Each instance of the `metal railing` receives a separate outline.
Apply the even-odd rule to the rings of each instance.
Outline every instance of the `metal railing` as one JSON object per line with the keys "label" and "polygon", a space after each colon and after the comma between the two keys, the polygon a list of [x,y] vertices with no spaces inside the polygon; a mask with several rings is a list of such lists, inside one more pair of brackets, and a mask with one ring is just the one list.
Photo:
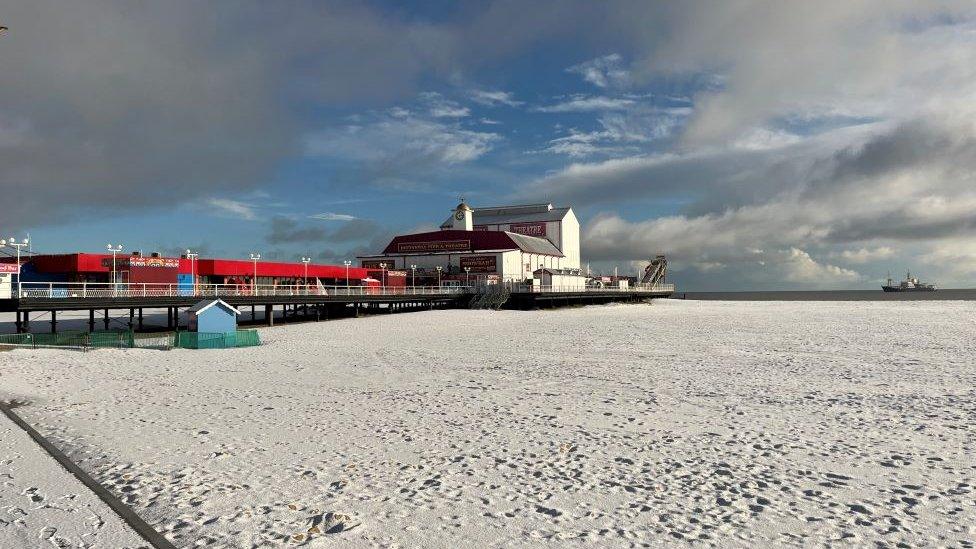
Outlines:
{"label": "metal railing", "polygon": [[394,287],[366,286],[339,286],[291,285],[285,286],[263,285],[253,286],[230,284],[198,284],[194,286],[175,284],[141,283],[104,283],[24,282],[19,289],[19,298],[44,298],[49,299],[96,298],[216,297],[348,296],[403,295],[450,295],[470,292],[469,288],[458,286],[429,287],[425,286]]}
{"label": "metal railing", "polygon": [[560,293],[575,292],[598,293],[630,292],[647,293],[673,293],[675,288],[674,284],[646,284],[631,285],[627,287],[609,287],[570,285],[543,286],[539,285],[517,284],[508,285],[510,291],[514,293]]}
{"label": "metal railing", "polygon": [[451,295],[498,290],[504,289],[513,293],[590,292],[635,292],[662,293],[674,291],[674,284],[634,285],[626,288],[583,286],[543,286],[504,282],[498,285],[472,286],[337,286],[290,285],[286,286],[263,285],[253,286],[230,284],[198,284],[194,286],[174,284],[134,283],[103,283],[25,282],[19,286],[19,298],[66,299],[101,298],[226,297],[277,297],[332,296]]}

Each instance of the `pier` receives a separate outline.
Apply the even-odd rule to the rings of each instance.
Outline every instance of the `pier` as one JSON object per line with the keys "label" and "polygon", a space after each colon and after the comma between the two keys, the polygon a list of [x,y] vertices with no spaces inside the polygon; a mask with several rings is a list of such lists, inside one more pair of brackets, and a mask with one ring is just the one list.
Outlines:
{"label": "pier", "polygon": [[72,283],[55,282],[51,283],[24,283],[15,290],[11,299],[0,300],[0,312],[15,312],[15,326],[18,333],[31,331],[31,315],[47,313],[43,322],[50,324],[51,333],[57,332],[58,313],[65,311],[89,311],[88,329],[94,332],[99,325],[108,330],[111,311],[128,311],[129,328],[143,330],[144,309],[166,309],[167,329],[179,327],[181,309],[189,308],[202,299],[216,297],[251,314],[250,319],[255,321],[259,310],[266,325],[273,325],[277,310],[284,319],[324,320],[378,312],[391,313],[440,308],[499,308],[523,310],[616,302],[631,302],[670,296],[674,290],[673,284],[660,284],[623,288],[559,287],[502,283],[478,286],[408,286],[404,287],[360,286],[254,286],[201,284],[190,288],[176,284],[150,284]]}

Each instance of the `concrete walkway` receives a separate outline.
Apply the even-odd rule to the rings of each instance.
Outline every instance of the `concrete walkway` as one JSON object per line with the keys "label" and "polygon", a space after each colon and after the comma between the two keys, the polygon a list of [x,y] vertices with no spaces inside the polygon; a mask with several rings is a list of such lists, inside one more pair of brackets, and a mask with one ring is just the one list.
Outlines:
{"label": "concrete walkway", "polygon": [[0,413],[0,547],[10,549],[52,547],[87,547],[122,548],[149,547],[148,543],[138,535],[90,490],[49,455],[23,430],[4,415]]}

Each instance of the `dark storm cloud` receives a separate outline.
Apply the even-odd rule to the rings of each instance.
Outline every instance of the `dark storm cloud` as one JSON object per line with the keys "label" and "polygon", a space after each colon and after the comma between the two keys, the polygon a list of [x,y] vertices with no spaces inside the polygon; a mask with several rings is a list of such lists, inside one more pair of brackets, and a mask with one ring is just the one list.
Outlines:
{"label": "dark storm cloud", "polygon": [[380,225],[373,221],[365,219],[357,219],[345,223],[341,226],[329,234],[329,239],[334,242],[345,242],[369,240],[381,234],[384,230]]}
{"label": "dark storm cloud", "polygon": [[[137,2],[110,0],[1,2],[0,16],[10,29],[0,41],[0,166],[0,192],[18,198],[18,207],[4,213],[5,225],[51,224],[86,215],[162,207],[231,190],[251,189],[267,180],[278,162],[297,151],[299,138],[307,129],[289,105],[377,105],[415,92],[421,76],[437,75],[446,79],[458,69],[491,63],[567,26],[543,24],[550,18],[543,4],[523,9],[519,3],[468,6],[460,15],[469,19],[435,24],[398,18],[399,12],[384,13],[352,3],[272,5],[264,2]],[[507,40],[497,40],[502,27]]]}
{"label": "dark storm cloud", "polygon": [[272,244],[305,243],[317,242],[343,244],[355,242],[382,240],[388,240],[391,231],[370,220],[362,219],[355,219],[341,223],[338,227],[332,229],[319,221],[310,222],[297,220],[291,217],[283,216],[276,216],[271,219],[266,240]]}
{"label": "dark storm cloud", "polygon": [[267,237],[267,241],[272,244],[299,243],[321,241],[325,240],[328,236],[328,232],[325,227],[321,226],[307,225],[302,225],[290,218],[282,216],[275,216],[270,223],[270,231]]}

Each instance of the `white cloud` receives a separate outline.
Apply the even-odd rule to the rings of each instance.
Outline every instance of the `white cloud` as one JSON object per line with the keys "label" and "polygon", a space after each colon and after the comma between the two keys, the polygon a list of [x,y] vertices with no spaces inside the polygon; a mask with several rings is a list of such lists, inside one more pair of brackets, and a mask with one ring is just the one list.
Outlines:
{"label": "white cloud", "polygon": [[512,107],[522,106],[525,103],[515,100],[514,95],[510,92],[503,91],[471,90],[470,96],[471,101],[486,106],[493,107],[499,105],[504,105]]}
{"label": "white cloud", "polygon": [[310,134],[305,138],[305,151],[307,155],[333,158],[343,162],[353,162],[361,164],[366,169],[382,170],[384,174],[422,174],[439,167],[459,164],[476,160],[488,152],[501,137],[495,133],[467,130],[454,123],[448,123],[435,119],[412,116],[397,118],[380,114],[363,123],[333,128]]}
{"label": "white cloud", "polygon": [[756,128],[739,137],[732,143],[732,147],[747,150],[762,150],[780,148],[784,146],[800,142],[802,138],[794,134],[781,130],[777,130],[766,128]]}
{"label": "white cloud", "polygon": [[690,8],[667,22],[670,37],[661,41],[633,63],[640,80],[660,78],[696,80],[704,73],[717,77],[717,85],[706,87],[695,96],[696,113],[684,137],[687,145],[726,143],[753,129],[787,118],[816,119],[835,117],[890,119],[973,95],[976,85],[976,9],[971,1],[943,2],[867,0],[823,5],[782,3],[760,7],[752,2],[723,2],[708,10]]}
{"label": "white cloud", "polygon": [[438,118],[462,118],[470,116],[471,112],[469,108],[461,106],[456,102],[445,98],[440,94],[436,92],[425,92],[419,95],[422,102],[427,103],[429,115]]}
{"label": "white cloud", "polygon": [[886,246],[882,246],[875,248],[845,249],[838,253],[832,254],[832,257],[838,258],[848,263],[855,264],[864,264],[872,262],[891,258],[895,255],[895,250]]}
{"label": "white cloud", "polygon": [[610,86],[623,86],[628,84],[630,80],[630,72],[621,67],[622,57],[615,53],[584,62],[566,69],[567,72],[578,74],[582,76],[584,80],[602,89]]}
{"label": "white cloud", "polygon": [[570,128],[568,134],[550,140],[547,147],[538,152],[567,155],[576,159],[595,155],[618,156],[639,154],[638,145],[669,137],[683,119],[684,113],[676,114],[670,109],[651,109],[634,109],[622,114],[614,113],[606,114],[597,120],[602,129],[593,131],[581,131],[575,128]]}
{"label": "white cloud", "polygon": [[479,120],[480,123],[487,125],[498,125],[502,124],[501,122],[496,120],[484,117]]}
{"label": "white cloud", "polygon": [[256,220],[257,216],[255,211],[255,207],[251,204],[231,199],[219,198],[209,198],[206,203],[211,207],[214,208],[219,215],[247,220]]}
{"label": "white cloud", "polygon": [[461,118],[470,116],[471,112],[469,108],[457,105],[445,104],[435,106],[431,107],[430,112],[431,115],[437,118]]}
{"label": "white cloud", "polygon": [[952,257],[951,248],[937,245],[976,235],[976,121],[957,112],[957,116],[929,118],[894,126],[882,124],[832,132],[813,138],[757,150],[734,147],[697,150],[693,152],[635,156],[572,165],[526,186],[514,200],[548,199],[573,204],[608,202],[683,203],[683,212],[642,221],[627,221],[609,212],[584,226],[584,254],[595,261],[627,260],[651,256],[664,250],[683,266],[720,264],[741,269],[735,274],[746,279],[763,276],[744,267],[761,261],[777,267],[781,280],[814,280],[813,274],[836,280],[854,277],[847,270],[814,260],[819,268],[793,249],[851,264],[868,265],[894,256],[892,247],[877,242],[905,244],[929,242],[947,258]]}
{"label": "white cloud", "polygon": [[553,113],[585,112],[623,110],[632,106],[637,102],[635,100],[626,98],[616,98],[604,96],[573,96],[567,100],[552,105],[536,107],[534,110],[538,112]]}
{"label": "white cloud", "polygon": [[393,107],[388,110],[389,116],[396,118],[406,118],[410,116],[411,112],[405,108],[399,107]]}
{"label": "white cloud", "polygon": [[309,218],[321,220],[326,221],[351,221],[357,219],[357,217],[349,214],[345,214],[332,212],[325,212],[321,213],[315,214],[308,216]]}
{"label": "white cloud", "polygon": [[[819,286],[831,286],[838,283],[845,284],[859,281],[864,277],[855,271],[828,264],[821,263],[815,260],[805,251],[794,247],[774,254],[772,265],[778,267],[781,271],[784,279],[789,282]],[[767,253],[765,261],[769,266],[770,260]]]}

